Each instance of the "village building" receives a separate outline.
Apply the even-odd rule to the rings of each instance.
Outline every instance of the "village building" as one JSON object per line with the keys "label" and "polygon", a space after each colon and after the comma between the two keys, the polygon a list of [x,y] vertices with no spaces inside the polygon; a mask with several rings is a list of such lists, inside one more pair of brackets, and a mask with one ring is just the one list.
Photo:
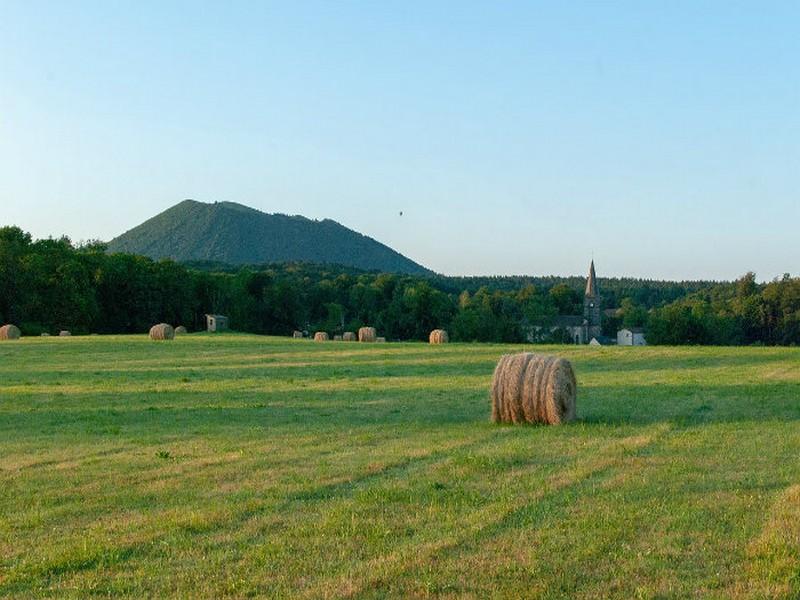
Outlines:
{"label": "village building", "polygon": [[618,331],[617,336],[617,344],[623,346],[642,346],[646,345],[646,341],[644,331],[644,329],[639,327],[633,327],[629,328],[624,328]]}
{"label": "village building", "polygon": [[207,326],[207,332],[218,332],[225,331],[229,329],[229,320],[227,316],[215,314],[206,314]]}

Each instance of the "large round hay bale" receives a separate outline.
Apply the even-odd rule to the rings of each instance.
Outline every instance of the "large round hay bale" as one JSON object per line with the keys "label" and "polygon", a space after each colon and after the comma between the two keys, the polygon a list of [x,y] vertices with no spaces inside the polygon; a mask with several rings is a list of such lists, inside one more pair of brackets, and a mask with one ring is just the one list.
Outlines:
{"label": "large round hay bale", "polygon": [[361,327],[358,332],[358,342],[375,342],[377,335],[375,327]]}
{"label": "large round hay bale", "polygon": [[293,333],[292,337],[295,339],[302,339],[304,336],[302,331],[295,330]]}
{"label": "large round hay bale", "polygon": [[20,329],[16,326],[12,324],[7,324],[0,327],[0,340],[16,340],[21,337],[21,333]]}
{"label": "large round hay bale", "polygon": [[316,332],[314,336],[314,341],[318,342],[322,342],[330,340],[329,339],[328,333],[324,332]]}
{"label": "large round hay bale", "polygon": [[522,353],[513,355],[504,355],[498,363],[494,372],[491,390],[492,418],[493,422],[516,423],[526,422],[531,423],[558,424],[574,420],[576,413],[576,399],[577,385],[575,375],[570,362],[559,357],[532,353]]}
{"label": "large round hay bale", "polygon": [[188,334],[188,329],[184,326],[179,326],[175,328],[175,335],[181,335]]}
{"label": "large round hay bale", "polygon": [[351,332],[347,331],[349,332],[344,332],[342,336],[343,341],[348,342],[352,342],[357,341],[357,337],[355,333]]}
{"label": "large round hay bale", "polygon": [[175,335],[175,331],[171,325],[165,323],[161,323],[155,325],[151,328],[149,333],[150,339],[155,340],[170,340],[174,339]]}
{"label": "large round hay bale", "polygon": [[343,336],[341,335],[334,335],[333,340],[334,341],[343,341]]}
{"label": "large round hay bale", "polygon": [[59,333],[59,337],[69,337],[72,335],[70,331],[68,330],[61,330]]}
{"label": "large round hay bale", "polygon": [[449,342],[449,337],[447,331],[442,329],[435,329],[430,333],[429,338],[429,344],[445,344]]}

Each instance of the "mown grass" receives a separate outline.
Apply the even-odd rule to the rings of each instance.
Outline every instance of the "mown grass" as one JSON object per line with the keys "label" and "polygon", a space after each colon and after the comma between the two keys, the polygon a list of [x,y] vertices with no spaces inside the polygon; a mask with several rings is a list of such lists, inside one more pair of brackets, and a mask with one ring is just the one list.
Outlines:
{"label": "mown grass", "polygon": [[726,598],[799,597],[800,576],[800,350],[782,348],[540,348],[572,359],[579,378],[578,422],[563,427],[497,426],[489,423],[488,386],[497,358],[519,346],[318,343],[241,335],[193,335],[167,343],[152,343],[143,336],[28,339],[0,345],[0,594],[11,597],[359,597]]}

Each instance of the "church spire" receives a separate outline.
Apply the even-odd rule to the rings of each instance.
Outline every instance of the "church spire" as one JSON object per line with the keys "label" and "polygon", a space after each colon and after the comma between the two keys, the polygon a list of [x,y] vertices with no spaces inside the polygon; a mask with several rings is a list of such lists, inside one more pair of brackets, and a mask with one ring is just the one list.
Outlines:
{"label": "church spire", "polygon": [[585,295],[587,297],[594,297],[598,295],[598,289],[596,279],[595,268],[593,258],[590,265],[590,267],[586,286]]}

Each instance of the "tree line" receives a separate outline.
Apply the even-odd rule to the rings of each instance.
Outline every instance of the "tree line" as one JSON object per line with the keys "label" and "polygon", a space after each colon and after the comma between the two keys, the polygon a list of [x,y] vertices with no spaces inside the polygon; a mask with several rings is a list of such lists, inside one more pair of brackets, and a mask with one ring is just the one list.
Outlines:
{"label": "tree line", "polygon": [[[68,238],[36,240],[17,227],[0,228],[0,323],[15,322],[27,336],[69,328],[74,333],[142,333],[159,321],[203,330],[206,313],[228,314],[235,330],[262,334],[287,335],[295,330],[341,332],[372,324],[388,339],[425,340],[432,329],[445,327],[454,341],[519,342],[530,340],[545,342],[567,341],[566,332],[549,329],[559,315],[581,314],[584,280],[577,278],[461,278],[368,273],[349,268],[325,265],[289,264],[235,268],[206,264],[186,265],[129,254],[109,254],[102,243],[73,244]],[[751,273],[735,282],[659,282],[629,279],[599,280],[605,305],[618,308],[604,317],[603,332],[612,337],[620,326],[646,326],[649,344],[792,344],[800,342],[800,280],[789,277],[759,285]],[[532,337],[535,325],[540,333]]]}

